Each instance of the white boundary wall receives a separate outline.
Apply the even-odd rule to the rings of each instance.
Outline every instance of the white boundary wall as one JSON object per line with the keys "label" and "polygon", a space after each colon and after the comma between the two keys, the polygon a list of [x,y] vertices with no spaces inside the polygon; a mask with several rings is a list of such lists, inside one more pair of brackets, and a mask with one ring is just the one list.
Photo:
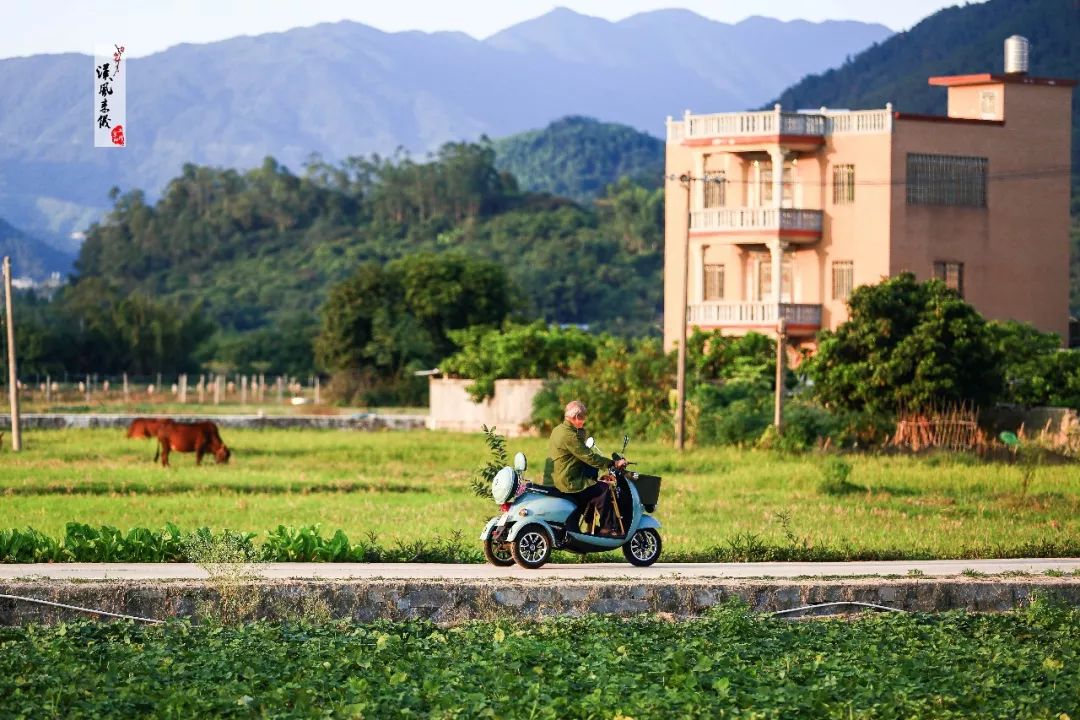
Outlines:
{"label": "white boundary wall", "polygon": [[539,379],[496,379],[494,397],[482,403],[475,403],[465,390],[473,381],[466,379],[430,378],[429,383],[429,405],[428,428],[434,430],[447,430],[467,432],[480,432],[483,425],[498,427],[499,434],[511,437],[535,433],[525,428],[531,415],[533,399],[543,386],[544,381]]}

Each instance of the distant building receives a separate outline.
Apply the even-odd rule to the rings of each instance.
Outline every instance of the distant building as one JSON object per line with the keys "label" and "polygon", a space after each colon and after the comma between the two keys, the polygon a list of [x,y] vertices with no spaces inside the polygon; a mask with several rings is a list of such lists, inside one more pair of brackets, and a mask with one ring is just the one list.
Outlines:
{"label": "distant building", "polygon": [[66,282],[61,276],[60,272],[52,272],[47,279],[40,281],[35,280],[28,276],[13,278],[11,282],[13,289],[24,291],[29,290],[41,297],[51,298],[54,293]]}
{"label": "distant building", "polygon": [[664,331],[666,348],[678,342],[685,272],[688,326],[740,334],[753,330],[775,335],[779,317],[785,319],[792,343],[811,344],[818,329],[835,328],[846,319],[846,300],[854,287],[910,270],[921,280],[939,277],[988,318],[1021,320],[1067,339],[1069,319],[1069,175],[1072,80],[1031,77],[1026,71],[1026,40],[1023,65],[1005,73],[933,77],[929,84],[948,88],[948,116],[917,115],[886,109],[850,111],[829,109],[807,112],[772,111],[694,115],[667,122],[666,173],[690,178],[690,182],[669,181],[666,192]]}

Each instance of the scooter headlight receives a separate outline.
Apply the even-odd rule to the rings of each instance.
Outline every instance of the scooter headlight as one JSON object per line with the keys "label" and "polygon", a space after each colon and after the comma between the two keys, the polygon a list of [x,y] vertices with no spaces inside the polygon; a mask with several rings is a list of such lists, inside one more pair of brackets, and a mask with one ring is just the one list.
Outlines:
{"label": "scooter headlight", "polygon": [[499,504],[507,503],[512,498],[517,485],[516,475],[514,469],[510,467],[504,467],[493,477],[491,493],[494,501]]}

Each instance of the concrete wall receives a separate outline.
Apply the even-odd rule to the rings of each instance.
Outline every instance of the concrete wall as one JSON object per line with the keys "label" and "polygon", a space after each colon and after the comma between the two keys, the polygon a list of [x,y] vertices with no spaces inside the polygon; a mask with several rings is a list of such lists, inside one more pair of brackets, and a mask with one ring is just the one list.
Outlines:
{"label": "concrete wall", "polygon": [[[910,269],[920,281],[932,278],[934,261],[955,261],[964,263],[964,298],[988,318],[1028,321],[1044,332],[1055,332],[1065,341],[1068,333],[1069,219],[1070,87],[993,82],[972,87],[949,87],[950,111],[966,116],[977,115],[975,92],[997,92],[996,108],[1003,109],[1003,120],[898,118],[893,146],[891,275]],[[987,208],[907,205],[906,200],[906,154],[919,153],[988,157]]]}
{"label": "concrete wall", "polygon": [[[21,414],[21,430],[81,428],[126,428],[135,417],[167,417],[181,422],[212,421],[224,428],[241,428],[252,429],[275,428],[317,429],[378,430],[405,430],[424,429],[426,417],[417,415],[379,415],[372,413],[363,413],[351,415],[292,415],[270,416],[244,415],[170,415],[88,414]],[[0,430],[10,430],[10,415],[0,415]]]}
{"label": "concrete wall", "polygon": [[531,416],[533,399],[543,386],[544,381],[537,379],[496,379],[494,397],[481,403],[474,402],[465,390],[473,381],[466,379],[432,378],[429,383],[429,408],[428,429],[473,432],[481,431],[483,425],[498,427],[500,433],[509,437],[532,434],[527,425]]}

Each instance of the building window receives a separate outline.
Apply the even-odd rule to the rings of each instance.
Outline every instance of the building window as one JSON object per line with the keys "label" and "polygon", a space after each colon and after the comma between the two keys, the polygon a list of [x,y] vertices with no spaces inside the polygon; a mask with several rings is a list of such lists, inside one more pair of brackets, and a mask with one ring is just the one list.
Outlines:
{"label": "building window", "polygon": [[723,172],[713,173],[706,173],[704,191],[704,208],[720,208],[726,206],[726,179]]}
{"label": "building window", "polygon": [[910,152],[907,156],[907,204],[970,207],[986,207],[988,159],[983,157],[917,154]]}
{"label": "building window", "polygon": [[855,172],[853,163],[834,166],[833,171],[833,203],[838,205],[853,203],[855,198]]}
{"label": "building window", "polygon": [[704,266],[704,300],[709,301],[722,300],[724,295],[724,285],[725,277],[723,264],[708,264]]}
{"label": "building window", "polygon": [[832,264],[832,300],[846,300],[850,297],[853,287],[853,261],[834,261]]}
{"label": "building window", "polygon": [[980,94],[980,111],[982,119],[993,119],[997,117],[997,102],[996,97],[997,95],[995,91],[982,91]]}
{"label": "building window", "polygon": [[[759,192],[762,206],[770,206],[774,203],[773,184],[773,168],[770,162],[769,166],[761,165],[759,173]],[[795,168],[791,162],[786,162],[782,170],[781,187],[782,196],[781,201],[781,207],[793,207],[794,199],[794,190]]]}
{"label": "building window", "polygon": [[934,263],[934,277],[939,280],[943,281],[947,287],[956,291],[962,298],[964,294],[963,273],[963,263],[951,261],[938,261]]}

